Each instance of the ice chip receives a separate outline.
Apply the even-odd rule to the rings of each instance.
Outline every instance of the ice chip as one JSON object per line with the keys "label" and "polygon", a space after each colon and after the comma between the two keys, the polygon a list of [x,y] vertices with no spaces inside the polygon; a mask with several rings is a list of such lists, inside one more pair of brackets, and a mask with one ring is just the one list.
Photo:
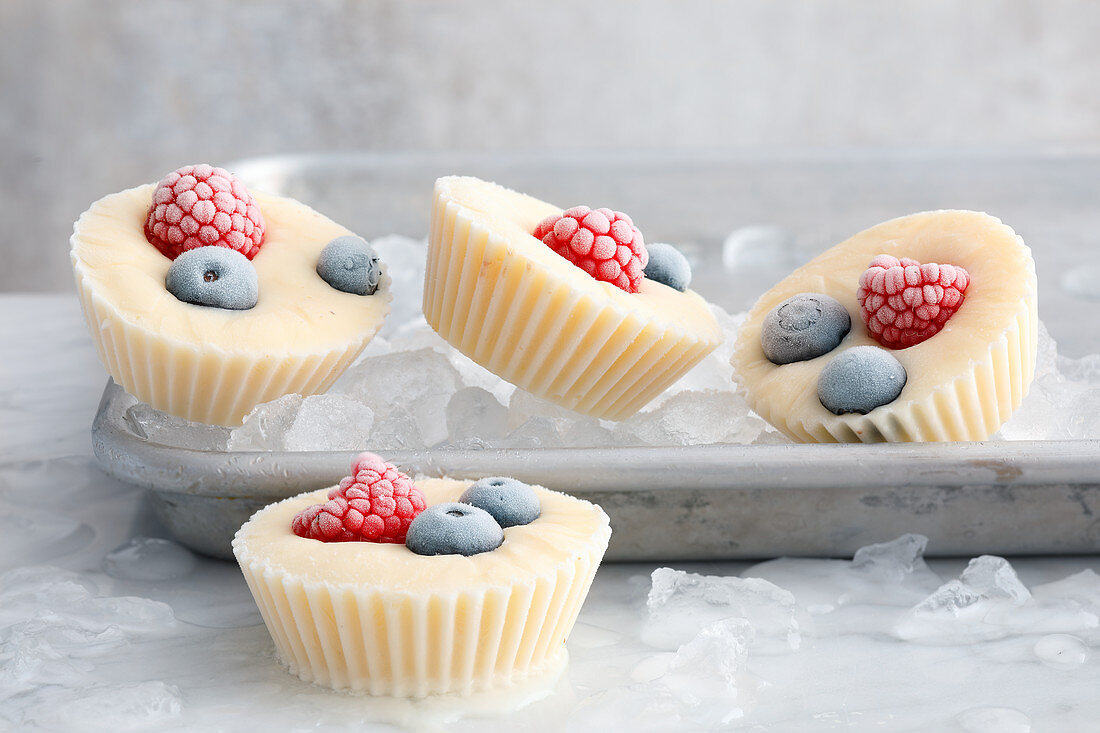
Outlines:
{"label": "ice chip", "polygon": [[1100,615],[1100,576],[1093,569],[1086,569],[1056,581],[1037,585],[1032,588],[1032,595],[1038,601],[1046,603],[1054,603],[1067,600],[1073,600],[1079,603],[1085,608]]}
{"label": "ice chip", "polygon": [[286,450],[294,451],[347,450],[359,450],[368,445],[374,422],[374,411],[362,403],[339,394],[320,394],[307,397],[302,401],[297,414],[284,436],[283,443]]}
{"label": "ice chip", "polygon": [[670,662],[668,671],[662,678],[666,685],[675,686],[680,693],[678,697],[695,705],[709,697],[736,693],[737,676],[755,634],[752,624],[745,618],[726,618],[705,626],[690,640],[679,648]]}
{"label": "ice chip", "polygon": [[611,447],[631,444],[617,442],[617,436],[615,423],[590,417],[579,416],[574,420],[558,421],[558,430],[563,439],[565,445],[571,447]]}
{"label": "ice chip", "polygon": [[971,560],[959,578],[948,581],[919,603],[900,619],[895,630],[900,638],[936,644],[946,644],[1006,637],[1017,629],[1028,628],[1034,631],[1049,631],[1073,629],[1096,624],[1098,619],[1075,603],[1058,607],[1040,606],[1033,601],[1030,592],[1019,580],[1010,564],[1003,557],[981,556]]}
{"label": "ice chip", "polygon": [[641,639],[652,646],[665,649],[676,649],[694,638],[700,627],[729,619],[744,619],[754,630],[753,652],[780,653],[798,649],[801,643],[800,611],[791,593],[763,579],[703,575],[666,568],[659,568],[653,571],[647,603],[647,615]]}
{"label": "ice chip", "polygon": [[154,443],[205,451],[218,451],[225,450],[230,433],[230,428],[194,422],[159,411],[144,403],[138,402],[127,408],[124,418],[134,433]]}
{"label": "ice chip", "polygon": [[915,610],[920,614],[960,616],[964,610],[974,606],[983,600],[983,596],[974,589],[958,579],[952,579],[943,585],[927,598],[916,606]]}
{"label": "ice chip", "polygon": [[[415,421],[422,444],[406,446],[410,448],[423,448],[447,439],[446,407],[459,385],[459,375],[447,357],[430,348],[421,348],[413,351],[398,351],[362,361],[357,367],[355,378],[344,381],[340,388],[345,395],[353,397],[372,409],[376,423],[387,425],[394,416],[402,420],[405,413]],[[380,433],[377,424],[373,434]]]}
{"label": "ice chip", "polygon": [[1006,440],[1052,440],[1100,438],[1100,355],[1090,355],[1078,360],[1057,355],[1056,344],[1040,321],[1036,373],[1028,395],[1009,421],[997,433]]}
{"label": "ice chip", "polygon": [[558,448],[564,445],[561,435],[554,420],[548,417],[532,417],[506,436],[501,442],[502,447],[509,448]]}
{"label": "ice chip", "polygon": [[227,449],[233,451],[278,451],[284,449],[284,437],[293,424],[303,400],[302,396],[297,394],[288,394],[270,402],[257,405],[244,419],[241,425],[232,429],[227,442]]}
{"label": "ice chip", "polygon": [[372,431],[366,444],[372,451],[401,450],[416,450],[424,447],[425,442],[422,436],[420,426],[415,416],[406,409],[400,407],[390,408],[384,418],[375,420]]}
{"label": "ice chip", "polygon": [[665,689],[680,705],[689,707],[688,717],[694,722],[715,725],[726,724],[744,716],[744,710],[739,704],[741,682],[740,677],[743,662],[755,632],[748,620],[740,618],[726,618],[703,627],[696,636],[678,649],[670,662],[667,672],[655,681],[656,685]]}
{"label": "ice chip", "polygon": [[923,557],[928,541],[927,536],[909,533],[901,536],[889,542],[874,544],[858,548],[851,563],[852,568],[883,579],[898,582],[911,573],[918,567],[925,567]]}
{"label": "ice chip", "polygon": [[719,443],[750,443],[762,432],[766,425],[762,419],[751,413],[743,397],[731,391],[704,390],[680,392],[620,423],[616,429],[619,434],[630,434],[637,437],[643,445],[699,445]]}
{"label": "ice chip", "polygon": [[446,406],[446,422],[450,441],[458,441],[473,438],[488,441],[499,439],[506,434],[508,426],[508,409],[490,392],[480,387],[467,387],[456,391]]}
{"label": "ice chip", "polygon": [[192,573],[197,563],[195,556],[183,546],[166,539],[138,536],[107,554],[103,562],[103,569],[107,574],[119,579],[141,581],[164,581],[184,577]]}
{"label": "ice chip", "polygon": [[1031,598],[1031,592],[1020,582],[1014,569],[1004,558],[984,555],[971,560],[961,575],[960,580],[983,597],[993,599],[1004,598],[1020,605]]}
{"label": "ice chip", "polygon": [[1084,664],[1089,658],[1091,654],[1089,648],[1079,637],[1067,634],[1050,634],[1039,638],[1034,647],[1034,653],[1045,665],[1057,669],[1074,669]]}
{"label": "ice chip", "polygon": [[508,413],[509,427],[513,429],[521,426],[533,417],[548,418],[554,420],[573,420],[579,418],[578,414],[561,406],[532,394],[524,390],[517,389],[512,395],[508,404]]}

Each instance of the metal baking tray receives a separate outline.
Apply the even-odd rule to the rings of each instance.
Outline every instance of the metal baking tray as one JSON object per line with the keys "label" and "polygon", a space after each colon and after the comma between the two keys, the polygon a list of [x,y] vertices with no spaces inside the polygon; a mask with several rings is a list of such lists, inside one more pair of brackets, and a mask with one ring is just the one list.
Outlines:
{"label": "metal baking tray", "polygon": [[[1094,242],[1100,229],[1100,156],[987,152],[944,153],[836,151],[832,152],[466,157],[462,156],[328,155],[255,159],[230,166],[252,186],[301,199],[368,238],[393,233],[423,237],[434,178],[461,172],[486,178],[564,205],[595,202],[631,212],[651,241],[675,241],[696,262],[694,289],[731,311],[743,310],[786,272],[856,231],[893,216],[941,207],[986,210],[1013,226],[1033,248],[1039,274],[1041,311],[1062,353],[1076,357],[1100,350],[1100,250]],[[387,457],[412,473],[469,478],[505,473],[601,503],[614,527],[609,560],[673,560],[848,555],[860,546],[916,531],[929,536],[932,555],[1091,553],[1100,549],[1100,440],[1071,440],[883,445],[719,445],[672,448],[387,451]],[[150,489],[155,511],[178,540],[202,553],[228,558],[230,536],[256,509],[280,498],[337,483],[350,463],[348,452],[226,452],[185,449],[150,441],[125,416],[135,399],[109,382],[92,428],[94,451],[108,474]],[[725,247],[725,256],[740,258],[734,272],[722,268],[723,242],[736,229],[739,247]]]}

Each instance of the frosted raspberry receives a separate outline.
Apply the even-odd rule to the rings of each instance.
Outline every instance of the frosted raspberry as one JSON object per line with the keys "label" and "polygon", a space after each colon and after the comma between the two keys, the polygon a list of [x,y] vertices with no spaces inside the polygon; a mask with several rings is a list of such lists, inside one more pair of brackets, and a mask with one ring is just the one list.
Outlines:
{"label": "frosted raspberry", "polygon": [[861,307],[861,316],[871,336],[883,346],[894,349],[902,349],[918,344],[937,334],[963,303],[971,277],[964,268],[950,264],[920,263],[912,259],[879,254],[860,277],[857,298]]}
{"label": "frosted raspberry", "polygon": [[409,524],[427,507],[425,497],[409,478],[394,466],[373,453],[362,453],[353,461],[351,475],[342,479],[338,486],[329,491],[327,502],[310,506],[297,514],[292,521],[292,530],[297,536],[329,542],[364,541],[387,543],[404,543]]}
{"label": "frosted raspberry", "polygon": [[146,237],[157,249],[171,259],[186,251],[203,246],[215,245],[231,248],[251,259],[257,254],[262,243],[266,226],[257,202],[242,182],[224,169],[204,164],[182,167],[164,177],[156,187],[144,227]]}
{"label": "frosted raspberry", "polygon": [[537,226],[532,234],[557,253],[582,269],[594,278],[613,284],[627,292],[637,293],[644,275],[644,269],[648,262],[648,254],[641,234],[627,215],[604,208],[594,210],[586,206],[579,206],[566,210],[563,214],[549,216]]}

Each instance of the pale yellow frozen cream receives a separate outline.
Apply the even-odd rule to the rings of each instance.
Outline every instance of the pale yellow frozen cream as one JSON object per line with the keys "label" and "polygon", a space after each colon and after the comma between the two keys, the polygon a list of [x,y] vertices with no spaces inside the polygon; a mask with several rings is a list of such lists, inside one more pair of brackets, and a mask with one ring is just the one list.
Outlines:
{"label": "pale yellow frozen cream", "polygon": [[242,312],[181,302],[165,289],[165,276],[172,262],[145,239],[143,226],[155,185],[146,185],[108,196],[94,203],[77,221],[71,241],[71,258],[84,313],[101,359],[111,376],[131,394],[156,408],[187,419],[216,424],[238,424],[255,405],[289,393],[311,394],[325,390],[356,356],[377,331],[389,309],[389,277],[384,275],[375,295],[360,296],[335,290],[316,273],[317,258],[329,240],[352,232],[294,200],[254,192],[267,225],[264,243],[252,262],[260,282],[257,306]]}
{"label": "pale yellow frozen cream", "polygon": [[[264,508],[239,529],[232,547],[283,662],[303,680],[380,695],[419,696],[450,692],[467,693],[511,685],[525,678],[559,668],[564,660],[566,641],[610,538],[609,518],[597,505],[536,486],[542,515],[530,524],[504,529],[504,543],[495,550],[467,557],[459,555],[420,556],[401,545],[366,542],[330,543],[299,537],[291,531],[291,519],[304,508],[327,500],[327,489],[303,494]],[[442,479],[417,480],[429,505],[456,500],[471,482]]]}
{"label": "pale yellow frozen cream", "polygon": [[453,346],[500,377],[539,396],[582,413],[613,420],[629,417],[669,386],[719,344],[722,332],[704,300],[693,291],[681,292],[646,278],[639,293],[630,293],[591,277],[531,235],[537,223],[562,209],[536,199],[475,178],[449,177],[436,181],[425,279],[424,310],[428,323]]}
{"label": "pale yellow frozen cream", "polygon": [[[982,440],[994,433],[1026,396],[1034,372],[1038,329],[1035,269],[1030,250],[1010,228],[987,214],[968,211],[937,211],[906,216],[877,225],[832,248],[788,276],[757,300],[739,334],[732,360],[736,380],[746,388],[749,404],[756,412],[792,438],[799,441],[842,442]],[[816,388],[820,370],[842,350],[861,345],[876,345],[860,318],[856,295],[859,277],[877,254],[912,258],[920,262],[963,266],[972,277],[962,305],[938,334],[915,346],[890,352],[906,369],[907,381],[898,399],[864,414],[835,415],[821,405]],[[766,314],[785,299],[803,292],[820,292],[835,298],[848,309],[853,328],[838,347],[829,353],[807,361],[775,366],[764,355],[759,334]]]}

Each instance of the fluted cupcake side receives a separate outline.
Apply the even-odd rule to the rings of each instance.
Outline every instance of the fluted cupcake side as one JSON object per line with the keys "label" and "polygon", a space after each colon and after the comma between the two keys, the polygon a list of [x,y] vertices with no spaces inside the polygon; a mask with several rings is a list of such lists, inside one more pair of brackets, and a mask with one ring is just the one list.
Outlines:
{"label": "fluted cupcake side", "polygon": [[[1035,372],[1038,334],[1037,281],[1031,251],[1013,230],[994,217],[978,212],[948,210],[915,214],[882,223],[823,253],[762,296],[741,328],[731,361],[750,408],[794,440],[809,442],[858,442],[975,441],[990,438],[1025,399]],[[807,361],[781,365],[768,362],[760,346],[762,323],[768,310],[797,291],[819,291],[836,296],[841,302],[852,301],[861,268],[881,251],[920,257],[925,250],[933,250],[932,258],[958,262],[979,275],[971,283],[966,302],[939,334],[913,347],[892,351],[911,378],[897,400],[866,413],[834,415],[819,404],[815,384],[822,367],[837,354],[836,350]],[[853,314],[853,328],[839,348],[867,345],[877,346]]]}
{"label": "fluted cupcake side", "polygon": [[[433,203],[424,292],[424,313],[429,324],[450,344],[496,375],[534,394],[585,414],[615,421],[631,416],[688,371],[719,344],[720,333],[716,327],[693,331],[625,309],[576,288],[567,280],[529,260],[471,211],[437,191]],[[682,296],[699,299],[693,292]]]}
{"label": "fluted cupcake side", "polygon": [[[101,198],[79,217],[70,240],[70,257],[81,308],[98,355],[111,377],[133,396],[157,409],[192,421],[237,426],[254,406],[289,393],[313,394],[327,389],[375,335],[389,309],[391,279],[384,273],[376,293],[368,296],[371,306],[352,305],[356,296],[336,292],[314,273],[315,258],[328,238],[348,231],[298,202],[258,193],[272,221],[269,236],[278,239],[276,254],[262,250],[254,264],[261,275],[263,325],[258,325],[252,311],[225,311],[179,302],[164,289],[164,274],[171,262],[147,242],[140,226],[153,187],[143,186]],[[321,317],[339,318],[346,327],[303,343],[304,325],[315,312]],[[233,325],[237,336],[251,329],[262,335],[244,347],[226,334]],[[283,325],[293,320],[297,336],[287,336]]]}
{"label": "fluted cupcake side", "polygon": [[570,558],[547,571],[525,577],[519,570],[513,584],[466,588],[451,592],[412,592],[379,587],[324,584],[274,567],[252,554],[238,532],[232,547],[283,663],[301,679],[330,687],[383,695],[415,697],[447,693],[465,694],[507,686],[558,667],[563,661],[566,641],[607,545],[611,529],[606,525]]}

